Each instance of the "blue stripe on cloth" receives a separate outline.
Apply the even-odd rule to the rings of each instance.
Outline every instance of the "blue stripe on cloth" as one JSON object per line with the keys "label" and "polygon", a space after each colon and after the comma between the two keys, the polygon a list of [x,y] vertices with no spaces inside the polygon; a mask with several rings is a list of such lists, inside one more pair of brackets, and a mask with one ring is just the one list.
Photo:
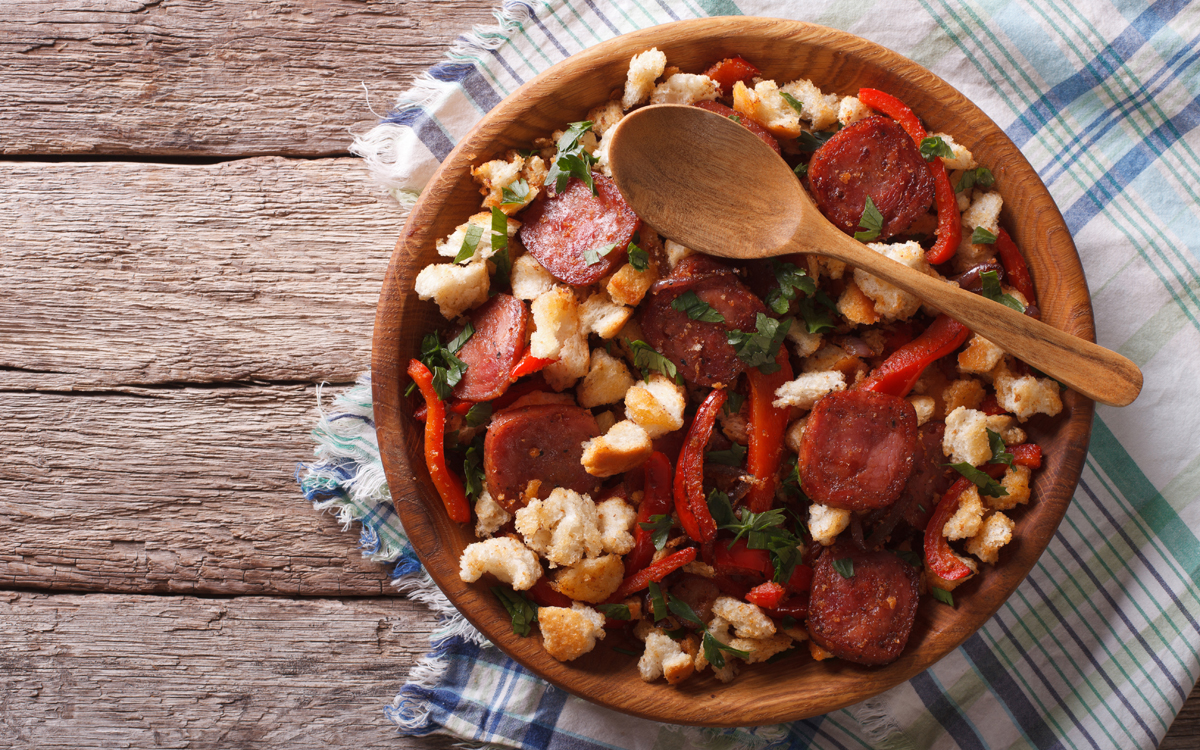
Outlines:
{"label": "blue stripe on cloth", "polygon": [[674,12],[669,4],[663,0],[657,0],[658,4],[662,9],[673,21],[677,21],[680,17]]}
{"label": "blue stripe on cloth", "polygon": [[518,84],[523,84],[525,81],[507,61],[503,57],[497,49],[487,50],[492,56]]}
{"label": "blue stripe on cloth", "polygon": [[1028,698],[1005,666],[1001,664],[994,651],[985,644],[980,634],[974,633],[962,646],[964,652],[987,681],[992,691],[1001,702],[1029,742],[1039,750],[1056,750],[1064,747],[1062,742],[1044,720],[1041,713]]}
{"label": "blue stripe on cloth", "polygon": [[967,722],[958,708],[936,684],[930,671],[925,671],[911,679],[910,684],[932,715],[954,740],[962,750],[984,750],[985,746],[981,738]]}
{"label": "blue stripe on cloth", "polygon": [[1184,135],[1200,125],[1200,96],[1191,101],[1176,115],[1160,125],[1151,133],[1122,156],[1119,160],[1064,212],[1064,218],[1071,234],[1077,234],[1138,176]]}
{"label": "blue stripe on cloth", "polygon": [[531,3],[521,3],[529,10],[529,14],[531,19],[564,58],[569,57],[570,53],[555,37],[550,31]]}
{"label": "blue stripe on cloth", "polygon": [[[1112,695],[1116,696],[1126,710],[1134,719],[1145,734],[1152,745],[1157,741],[1156,735],[1143,720],[1140,714],[1133,706],[1124,693],[1107,673],[1097,657],[1074,629],[1065,627],[1063,631],[1071,638],[1080,654],[1084,655],[1093,668],[1093,674],[1101,678]],[[1046,592],[1038,582],[1037,577],[1030,575],[1025,582],[1041,600],[1054,620],[1060,622],[1069,621],[1055,604],[1053,595]],[[1105,705],[1111,712],[1111,705]]]}
{"label": "blue stripe on cloth", "polygon": [[[1101,747],[1089,731],[1086,724],[1079,719],[1069,705],[1060,695],[1038,664],[1038,659],[1029,655],[1021,644],[1019,639],[1012,633],[1007,624],[998,613],[989,623],[998,626],[1014,652],[1015,651],[1023,671],[1027,669],[1033,673],[1042,684],[1052,704],[1056,706],[1066,715],[1072,726],[1081,732],[1095,750],[1101,750]],[[989,679],[994,679],[992,675],[988,675]]]}
{"label": "blue stripe on cloth", "polygon": [[384,123],[408,126],[416,132],[419,138],[439,162],[445,159],[453,148],[453,142],[437,121],[433,118],[421,107],[413,106],[389,114],[383,121]]}
{"label": "blue stripe on cloth", "polygon": [[566,747],[587,745],[573,738],[565,738],[557,733],[555,727],[569,694],[565,691],[552,685],[547,685],[542,694],[524,739],[525,746],[533,750],[548,750],[552,746],[560,746],[565,739],[568,743]]}
{"label": "blue stripe on cloth", "polygon": [[1132,637],[1144,651],[1153,661],[1161,673],[1171,684],[1181,701],[1186,699],[1189,690],[1185,690],[1177,681],[1152,647],[1146,641],[1139,630],[1133,625],[1128,616],[1120,607],[1109,592],[1103,586],[1095,574],[1075,548],[1071,546],[1061,531],[1056,531],[1055,537],[1067,551],[1078,566],[1080,571],[1084,573],[1094,586],[1096,591],[1102,596],[1113,612],[1117,615],[1128,630],[1126,637]]}
{"label": "blue stripe on cloth", "polygon": [[585,3],[592,12],[611,30],[614,35],[619,35],[621,32],[599,9],[593,0],[584,0]]}
{"label": "blue stripe on cloth", "polygon": [[1200,636],[1200,622],[1193,618],[1188,610],[1163,578],[1156,565],[1151,564],[1141,547],[1137,546],[1129,535],[1086,481],[1081,479],[1078,486],[1095,506],[1096,509],[1113,529],[1115,534],[1133,551],[1138,561],[1142,564],[1141,569],[1150,574],[1163,592],[1169,596],[1173,605],[1191,626],[1196,633]]}
{"label": "blue stripe on cloth", "polygon": [[439,81],[458,83],[480,111],[485,113],[500,103],[501,98],[491,86],[473,63],[457,62],[446,62],[435,66],[429,71],[430,75]]}
{"label": "blue stripe on cloth", "polygon": [[[1018,147],[1025,145],[1034,135],[1035,130],[1028,125],[1034,122],[1044,124],[1054,119],[1072,102],[1089,93],[1109,77],[1171,19],[1187,6],[1190,0],[1160,0],[1141,14],[1119,35],[1081,69],[1046,92],[1016,118],[1007,133]],[[1104,70],[1104,75],[1098,75],[1097,69]]]}
{"label": "blue stripe on cloth", "polygon": [[1141,82],[1139,90],[1112,105],[1089,126],[1074,135],[1047,163],[1051,168],[1040,176],[1050,185],[1068,172],[1070,168],[1092,147],[1099,143],[1115,127],[1129,120],[1131,114],[1153,101],[1166,86],[1176,80],[1181,68],[1191,69],[1200,57],[1200,49],[1196,38],[1191,43],[1173,55],[1153,77]]}

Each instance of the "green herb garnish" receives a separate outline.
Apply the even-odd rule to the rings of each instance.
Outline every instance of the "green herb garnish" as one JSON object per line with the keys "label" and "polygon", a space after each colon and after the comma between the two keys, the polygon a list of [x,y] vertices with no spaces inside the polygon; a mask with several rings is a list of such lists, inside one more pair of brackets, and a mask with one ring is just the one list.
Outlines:
{"label": "green herb garnish", "polygon": [[980,495],[991,497],[999,497],[1008,496],[1008,492],[1000,483],[993,479],[986,473],[965,462],[953,464],[944,464],[955,469],[958,473],[972,482],[978,487]]}
{"label": "green herb garnish", "polygon": [[546,182],[554,185],[557,193],[561,193],[566,187],[571,177],[576,177],[585,183],[594,196],[596,191],[590,168],[597,162],[596,158],[589,154],[580,142],[581,138],[594,124],[590,121],[579,121],[571,124],[557,142],[557,152],[552,165],[547,174]]}
{"label": "green herb garnish", "polygon": [[537,608],[527,599],[523,595],[503,586],[493,586],[490,590],[501,602],[511,617],[513,634],[524,637],[528,635],[532,626],[537,620]]}
{"label": "green herb garnish", "polygon": [[651,582],[648,587],[650,598],[650,603],[654,621],[658,622],[667,617],[668,613],[667,605],[662,591],[660,585],[656,582]]}
{"label": "green herb garnish", "polygon": [[726,321],[724,316],[699,298],[694,291],[688,290],[671,301],[672,309],[686,314],[690,319],[702,322],[719,323]]}
{"label": "green herb garnish", "polygon": [[647,251],[641,248],[631,240],[628,246],[627,252],[630,265],[636,270],[640,272],[646,271],[649,266],[649,256]]}
{"label": "green herb garnish", "polygon": [[721,652],[725,652],[743,659],[749,659],[749,653],[732,647],[720,642],[710,633],[705,630],[702,643],[704,656],[708,662],[718,669],[724,668],[725,664],[725,659]]}
{"label": "green herb garnish", "polygon": [[985,271],[980,274],[983,296],[988,299],[1002,304],[1018,312],[1025,312],[1025,306],[1018,300],[1010,294],[1003,293],[999,280],[998,272],[994,271]]}
{"label": "green herb garnish", "polygon": [[796,298],[798,290],[807,296],[815,294],[817,290],[816,283],[804,270],[791,263],[771,259],[771,267],[778,287],[769,291],[764,302],[774,312],[781,315],[786,314],[790,306],[790,302]]}
{"label": "green herb garnish", "polygon": [[883,218],[870,196],[867,195],[863,212],[859,223],[860,231],[855,232],[854,239],[861,242],[865,242],[876,239],[882,231]]}
{"label": "green herb garnish", "polygon": [[454,259],[454,263],[460,263],[473,257],[483,233],[483,227],[474,223],[469,223],[461,246]]}
{"label": "green herb garnish", "polygon": [[666,514],[655,514],[650,517],[649,521],[639,523],[640,527],[648,531],[652,532],[651,537],[653,543],[656,550],[662,550],[665,546],[668,536],[673,524],[671,516]]}
{"label": "green herb garnish", "polygon": [[604,614],[609,619],[626,621],[631,620],[631,614],[628,605],[622,604],[600,604],[595,606],[597,610]]}
{"label": "green herb garnish", "polygon": [[956,193],[960,193],[977,186],[984,189],[990,188],[994,184],[995,180],[991,171],[985,167],[979,167],[975,169],[964,171],[956,188]]}
{"label": "green herb garnish", "polygon": [[528,183],[524,178],[513,181],[509,186],[502,188],[501,206],[522,206],[528,202],[530,191]]}
{"label": "green herb garnish", "polygon": [[713,463],[734,467],[740,467],[744,465],[747,448],[737,443],[733,443],[729,449],[724,450],[710,451],[705,454],[705,461]]}
{"label": "green herb garnish", "polygon": [[993,456],[988,462],[990,464],[1003,464],[1009,466],[1013,465],[1014,455],[1006,451],[1006,445],[1001,435],[993,430],[985,428],[988,436],[990,448]]}
{"label": "green herb garnish", "polygon": [[780,91],[780,95],[785,101],[798,115],[802,114],[803,107],[801,102],[800,102],[792,95],[786,92]]}
{"label": "green herb garnish", "polygon": [[928,163],[938,157],[949,158],[953,157],[953,151],[947,143],[941,138],[937,136],[930,136],[922,140],[919,147],[920,152],[922,156]]}
{"label": "green herb garnish", "polygon": [[954,606],[954,601],[951,592],[945,590],[937,587],[930,587],[930,592],[934,599],[940,602],[948,605],[952,607]]}
{"label": "green herb garnish", "polygon": [[633,352],[634,365],[641,370],[644,379],[648,380],[650,371],[656,371],[678,382],[677,368],[674,363],[656,351],[643,340],[633,340],[629,345]]}
{"label": "green herb garnish", "polygon": [[833,560],[832,565],[835,571],[844,578],[848,579],[854,577],[854,566],[852,557]]}
{"label": "green herb garnish", "polygon": [[[468,322],[461,332],[447,345],[442,345],[438,334],[434,332],[426,335],[422,342],[422,351],[420,359],[430,371],[433,377],[432,384],[440,399],[444,402],[452,395],[452,391],[467,370],[467,364],[455,356],[474,332],[473,326]],[[406,392],[407,396],[416,387],[414,382]]]}
{"label": "green herb garnish", "polygon": [[971,243],[976,244],[994,244],[997,240],[997,235],[985,228],[980,226],[974,229],[971,236]]}
{"label": "green herb garnish", "polygon": [[782,343],[793,321],[791,317],[777,321],[763,313],[758,313],[756,317],[756,332],[747,332],[732,330],[727,332],[727,341],[734,349],[740,359],[752,367],[757,367],[762,374],[770,374],[779,370],[781,366],[775,361]]}
{"label": "green herb garnish", "polygon": [[583,256],[585,263],[589,266],[598,264],[601,260],[613,251],[616,247],[616,243],[610,243],[583,251]]}

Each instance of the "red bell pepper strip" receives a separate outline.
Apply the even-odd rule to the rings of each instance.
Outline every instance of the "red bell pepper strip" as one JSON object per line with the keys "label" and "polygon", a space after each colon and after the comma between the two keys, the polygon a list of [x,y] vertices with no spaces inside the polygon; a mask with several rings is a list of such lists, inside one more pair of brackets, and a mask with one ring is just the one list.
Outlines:
{"label": "red bell pepper strip", "polygon": [[416,358],[410,361],[407,373],[417,385],[426,402],[427,410],[424,433],[424,450],[427,467],[431,478],[443,501],[450,519],[458,524],[470,521],[470,510],[461,479],[446,467],[444,454],[445,406],[432,386],[432,375],[428,368]]}
{"label": "red bell pepper strip", "polygon": [[528,591],[531,599],[540,606],[553,607],[571,608],[572,600],[565,595],[553,589],[548,578],[542,575]]}
{"label": "red bell pepper strip", "polygon": [[513,369],[510,375],[510,380],[514,382],[525,375],[529,375],[542,369],[557,360],[553,358],[539,358],[532,355],[530,347],[527,345],[521,358]]}
{"label": "red bell pepper strip", "polygon": [[724,575],[760,575],[770,579],[774,574],[774,569],[767,551],[762,549],[749,549],[745,539],[739,539],[730,546],[723,541],[717,544],[714,549],[714,560],[713,565],[717,572]]}
{"label": "red bell pepper strip", "polygon": [[769,610],[767,614],[772,617],[778,619],[785,617],[790,616],[797,620],[802,620],[808,616],[810,601],[810,596],[808,591],[800,594],[787,598],[776,607]]}
{"label": "red bell pepper strip", "polygon": [[761,75],[759,69],[740,56],[736,56],[719,61],[703,72],[705,76],[717,82],[723,95],[729,95],[735,83],[740,81],[748,85],[752,79]]}
{"label": "red bell pepper strip", "polygon": [[1037,444],[1029,443],[1020,444],[1008,447],[1008,451],[1014,455],[1013,464],[1023,466],[1033,469],[1040,468],[1042,463],[1042,449]]}
{"label": "red bell pepper strip", "polygon": [[750,603],[768,609],[773,609],[781,604],[788,595],[783,585],[772,582],[766,582],[751,589],[746,595],[745,600]]}
{"label": "red bell pepper strip", "polygon": [[962,345],[970,334],[970,330],[954,319],[943,314],[938,316],[921,335],[892,354],[865,380],[858,387],[864,390],[880,392],[902,397],[907,395],[928,366],[940,358],[949,354]]}
{"label": "red bell pepper strip", "polygon": [[647,588],[651,582],[658,582],[674,571],[695,560],[697,551],[695,547],[687,547],[654,563],[632,575],[625,578],[616,591],[609,599],[608,603],[618,603],[632,594]]}
{"label": "red bell pepper strip", "polygon": [[785,433],[790,415],[790,407],[779,408],[773,405],[776,389],[793,379],[793,374],[786,348],[782,346],[776,360],[781,368],[770,375],[764,375],[756,368],[750,368],[747,372],[750,388],[750,399],[748,429],[749,441],[747,459],[747,471],[754,479],[745,501],[750,511],[760,513],[770,510],[774,503],[777,480],[776,475],[783,452]]}
{"label": "red bell pepper strip", "polygon": [[[949,177],[941,158],[937,157],[927,165],[934,180],[935,194],[938,217],[937,238],[934,245],[926,254],[927,260],[934,265],[949,261],[956,252],[961,240],[961,217],[958,211],[956,194],[949,181]],[[862,103],[895,119],[913,139],[918,146],[927,136],[927,131],[913,111],[896,97],[876,89],[864,88],[859,91],[858,98]]]}
{"label": "red bell pepper strip", "polygon": [[794,569],[792,575],[786,583],[785,588],[791,593],[798,593],[810,590],[814,574],[812,567],[806,564],[797,564]]}
{"label": "red bell pepper strip", "polygon": [[701,542],[711,541],[716,537],[717,527],[707,506],[703,488],[703,469],[705,449],[711,435],[717,414],[727,399],[726,389],[714,389],[700,406],[694,418],[678,460],[674,483],[675,506],[683,529],[693,540]]}
{"label": "red bell pepper strip", "polygon": [[650,562],[654,554],[653,532],[642,527],[641,523],[648,523],[653,515],[669,515],[672,507],[672,468],[665,454],[658,452],[653,452],[643,465],[645,476],[644,495],[638,511],[634,548],[626,556],[624,562],[624,570],[627,577],[645,568]]}
{"label": "red bell pepper strip", "polygon": [[1008,413],[999,404],[995,394],[988,393],[985,397],[978,410],[989,416],[1001,415]]}
{"label": "red bell pepper strip", "polygon": [[1019,249],[1005,229],[1000,227],[995,245],[1004,271],[1005,279],[1024,296],[1030,305],[1036,305],[1036,299],[1035,290],[1029,270],[1025,260]]}
{"label": "red bell pepper strip", "polygon": [[[446,411],[452,413],[463,415],[467,414],[470,410],[478,402],[455,399],[446,404]],[[426,422],[428,406],[423,402],[414,410],[414,418],[422,422]]]}
{"label": "red bell pepper strip", "polygon": [[972,483],[964,477],[959,479],[942,497],[925,530],[924,547],[926,567],[941,579],[948,581],[963,579],[971,574],[970,568],[952,551],[946,538],[943,534],[943,529],[948,520],[957,512],[962,494]]}

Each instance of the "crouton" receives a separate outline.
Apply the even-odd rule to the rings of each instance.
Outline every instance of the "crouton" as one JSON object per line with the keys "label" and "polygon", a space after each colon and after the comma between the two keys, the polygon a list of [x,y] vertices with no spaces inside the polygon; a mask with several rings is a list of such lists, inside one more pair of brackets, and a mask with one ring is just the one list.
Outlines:
{"label": "crouton", "polygon": [[1010,510],[1018,505],[1028,503],[1031,495],[1030,484],[1031,471],[1029,467],[1014,465],[1007,468],[1004,476],[1001,481],[1001,486],[1009,493],[1001,497],[987,497],[986,502],[988,507],[994,510]]}
{"label": "crouton", "polygon": [[597,135],[602,137],[624,117],[621,102],[611,100],[594,108],[588,113],[586,120],[593,122],[592,129]]}
{"label": "crouton", "polygon": [[669,684],[677,684],[691,675],[695,668],[693,658],[683,650],[678,642],[663,633],[661,629],[655,629],[645,637],[645,650],[638,662],[639,674],[644,681],[652,682],[664,676]]}
{"label": "crouton", "polygon": [[747,445],[749,440],[747,419],[741,412],[731,413],[721,409],[716,416],[723,434],[732,441],[741,445]]}
{"label": "crouton", "polygon": [[475,535],[479,538],[489,537],[505,524],[512,519],[512,515],[496,502],[485,485],[474,507],[477,520]]}
{"label": "crouton", "polygon": [[604,349],[596,348],[591,355],[588,373],[577,387],[576,392],[578,404],[589,409],[598,406],[615,403],[622,400],[626,392],[635,382],[624,361],[609,355]]}
{"label": "crouton", "polygon": [[964,378],[952,382],[941,392],[945,410],[948,413],[959,407],[975,410],[982,404],[985,394],[983,387],[978,381],[971,378]]}
{"label": "crouton", "polygon": [[659,373],[652,373],[648,381],[640,381],[625,393],[626,417],[643,428],[651,439],[655,438],[681,428],[684,421],[683,416],[687,401],[685,389]]}
{"label": "crouton", "polygon": [[533,499],[515,513],[515,528],[523,537],[527,546],[547,559],[552,567],[573,565],[584,557],[596,557],[603,550],[603,540],[598,527],[599,519],[596,505],[589,497],[564,488],[555,488],[546,500]]}
{"label": "crouton", "polygon": [[[732,639],[728,631],[730,623],[719,616],[715,616],[708,625],[707,631],[714,639],[723,644],[728,645]],[[725,665],[719,668],[714,665],[713,671],[718,680],[727,683],[733,680],[736,676],[738,671],[738,661],[730,655],[724,657]],[[710,665],[702,649],[694,657],[695,670],[698,672]]]}
{"label": "crouton", "polygon": [[627,262],[612,276],[607,285],[606,290],[614,302],[622,305],[635,306],[640,303],[652,284],[658,280],[657,268],[652,261],[644,271],[639,271]]}
{"label": "crouton", "polygon": [[760,124],[774,135],[785,138],[795,138],[801,134],[800,116],[782,96],[774,80],[759,81],[752,90],[740,81],[735,83],[733,89],[733,108],[742,115],[751,119]]}
{"label": "crouton", "polygon": [[802,373],[813,373],[838,370],[844,373],[849,369],[856,369],[859,358],[850,354],[844,349],[834,344],[830,343],[823,346],[804,360],[802,364]]}
{"label": "crouton", "polygon": [[809,333],[806,326],[800,323],[796,323],[789,327],[786,338],[793,342],[795,350],[800,358],[804,358],[809,356],[818,350],[822,344],[823,338],[820,334]]}
{"label": "crouton", "polygon": [[965,147],[957,143],[952,136],[945,133],[930,133],[930,137],[940,137],[953,153],[952,157],[941,157],[946,170],[962,170],[973,169],[978,166],[971,152]]}
{"label": "crouton", "polygon": [[967,551],[985,563],[997,563],[999,549],[1010,541],[1015,523],[1001,512],[993,512],[986,517],[977,533],[968,540],[966,547]]}
{"label": "crouton", "polygon": [[970,241],[975,229],[980,227],[994,234],[999,231],[998,221],[1002,205],[1002,199],[999,193],[995,191],[976,195],[970,206],[962,215],[962,236],[958,251],[953,258],[956,270],[965,271],[995,256],[995,244],[975,244]]}
{"label": "crouton", "polygon": [[647,101],[655,87],[655,80],[662,75],[666,65],[666,55],[654,48],[634,56],[631,60],[627,75],[621,106],[626,110],[630,109]]}
{"label": "crouton", "polygon": [[543,572],[537,555],[516,539],[508,536],[493,538],[471,544],[466,547],[460,559],[460,579],[465,582],[475,582],[485,573],[489,573],[502,582],[510,585],[516,590],[526,590],[532,587]]}
{"label": "crouton", "polygon": [[805,373],[782,385],[775,391],[773,405],[778,408],[793,407],[810,410],[820,398],[832,392],[844,390],[846,386],[844,373],[836,371]]}
{"label": "crouton", "polygon": [[821,274],[833,280],[839,280],[843,278],[847,264],[843,261],[832,258],[822,256],[818,256],[817,259],[818,268]]}
{"label": "crouton", "polygon": [[982,465],[993,457],[986,431],[987,427],[986,415],[982,412],[962,407],[958,407],[950,412],[945,418],[946,428],[943,439],[943,452],[950,457],[950,463],[966,462],[974,466]]}
{"label": "crouton", "polygon": [[678,73],[672,75],[663,82],[655,87],[650,97],[650,104],[694,104],[700,101],[709,101],[717,99],[721,92],[719,83],[701,74]]}
{"label": "crouton", "polygon": [[670,270],[673,270],[683,258],[695,254],[694,251],[673,240],[667,239],[664,244],[664,248]]}
{"label": "crouton", "polygon": [[789,425],[785,434],[785,445],[794,453],[799,453],[807,420],[807,416],[796,420]]}
{"label": "crouton", "polygon": [[728,645],[733,648],[746,652],[747,656],[743,660],[749,664],[762,662],[786,650],[792,646],[793,640],[789,635],[781,633],[764,638],[733,638]]}
{"label": "crouton", "polygon": [[591,608],[576,602],[571,609],[556,607],[539,607],[537,617],[539,626],[543,639],[543,646],[550,655],[560,661],[569,661],[592,651],[597,640],[605,638],[604,615]]}
{"label": "crouton", "polygon": [[527,253],[519,256],[513,262],[510,276],[513,296],[520,300],[532,301],[555,288],[557,282],[533,256]]}
{"label": "crouton", "polygon": [[605,410],[594,416],[600,433],[601,434],[607,433],[618,421],[616,416],[612,410]]}
{"label": "crouton", "polygon": [[578,330],[564,342],[558,354],[558,359],[543,368],[542,373],[547,383],[556,391],[562,391],[575,385],[578,380],[586,375],[589,369],[590,359],[590,352],[586,335],[582,330]]}
{"label": "crouton", "polygon": [[734,627],[736,636],[742,638],[766,638],[775,634],[775,626],[772,620],[756,605],[739,601],[727,596],[720,596],[714,601],[712,610],[715,615],[727,621]]}
{"label": "crouton", "polygon": [[956,512],[944,525],[942,531],[943,536],[951,540],[967,538],[974,536],[978,530],[983,519],[984,509],[978,489],[974,484],[961,493],[959,500],[959,506]]}
{"label": "crouton", "polygon": [[857,325],[872,325],[878,322],[880,318],[875,309],[874,301],[861,290],[853,278],[846,285],[836,305],[839,312],[849,323]]}
{"label": "crouton", "polygon": [[932,417],[936,408],[936,403],[934,399],[928,396],[916,395],[918,396],[911,396],[907,399],[914,408],[917,418],[917,426],[920,427],[929,421]]}
{"label": "crouton", "polygon": [[[918,311],[921,305],[920,299],[856,267],[854,271],[854,280],[859,289],[874,302],[874,311],[886,320],[906,320]],[[911,241],[904,243],[870,243],[866,246],[878,253],[928,275],[930,267],[925,258],[925,252],[918,242]]]}
{"label": "crouton", "polygon": [[780,91],[790,94],[801,103],[802,107],[800,117],[809,121],[815,130],[826,130],[836,122],[840,111],[839,97],[835,95],[826,95],[808,79],[799,79],[780,87]]}
{"label": "crouton", "polygon": [[651,440],[644,429],[631,421],[626,420],[616,423],[606,434],[591,439],[583,443],[583,453],[581,461],[587,472],[593,476],[606,477],[623,473],[639,466],[647,460],[654,449]]}
{"label": "crouton", "polygon": [[[489,258],[495,253],[492,243],[491,218],[490,212],[481,212],[469,217],[467,222],[458,226],[452,234],[444,240],[437,241],[436,246],[438,254],[450,258],[456,257],[462,249],[471,226],[475,226],[479,228],[478,236],[473,246],[469,245],[473,254],[463,263]],[[521,226],[521,222],[510,217],[507,221],[507,234],[510,239],[514,237]]]}
{"label": "crouton", "polygon": [[1004,351],[988,340],[977,334],[973,334],[966,347],[959,354],[957,359],[959,372],[971,374],[988,374],[1000,363],[1004,356]]}
{"label": "crouton", "polygon": [[1015,425],[1015,418],[1006,414],[987,416],[987,428],[999,434],[1006,445],[1014,445],[1026,442],[1027,438],[1025,431]]}
{"label": "crouton", "polygon": [[844,126],[852,124],[857,121],[873,115],[874,111],[862,103],[857,97],[848,96],[841,99],[838,106],[837,121]]}
{"label": "crouton", "polygon": [[851,512],[845,509],[832,507],[817,503],[813,503],[809,509],[809,531],[814,541],[826,546],[832,545],[838,535],[849,526]]}
{"label": "crouton", "polygon": [[537,297],[530,306],[535,329],[530,338],[530,349],[532,356],[545,359],[556,359],[560,357],[562,346],[570,339],[579,335],[579,306],[574,293],[570,287],[563,285],[556,285],[550,290]]}
{"label": "crouton", "polygon": [[489,271],[486,263],[473,263],[463,266],[449,263],[427,265],[418,275],[414,284],[414,289],[422,300],[432,300],[438,305],[440,313],[448,320],[452,320],[468,310],[487,301],[490,281]]}
{"label": "crouton", "polygon": [[637,517],[637,509],[618,496],[614,496],[598,504],[597,508],[602,545],[605,552],[621,555],[627,554],[633,549],[635,542],[632,530]]}
{"label": "crouton", "polygon": [[[527,158],[514,151],[506,155],[506,160],[499,159],[490,161],[472,169],[472,175],[481,186],[480,192],[485,195],[483,206],[487,208],[498,207],[507,215],[511,215],[522,209],[536,198],[544,181],[547,170],[541,156],[534,154]],[[505,204],[503,191],[522,179],[526,181],[527,189],[526,194],[518,201]]]}
{"label": "crouton", "polygon": [[626,322],[633,315],[633,308],[614,302],[606,292],[595,292],[579,308],[579,319],[580,327],[584,335],[595,333],[603,339],[610,339],[617,335]]}
{"label": "crouton", "polygon": [[594,604],[602,603],[612,595],[620,585],[624,576],[624,566],[619,555],[608,554],[595,558],[586,558],[569,567],[560,569],[555,575],[551,587],[571,599]]}
{"label": "crouton", "polygon": [[1037,378],[1031,375],[1017,377],[1001,365],[994,377],[994,383],[998,404],[1005,410],[1015,415],[1022,423],[1035,414],[1056,415],[1061,411],[1062,407],[1058,383],[1050,378]]}

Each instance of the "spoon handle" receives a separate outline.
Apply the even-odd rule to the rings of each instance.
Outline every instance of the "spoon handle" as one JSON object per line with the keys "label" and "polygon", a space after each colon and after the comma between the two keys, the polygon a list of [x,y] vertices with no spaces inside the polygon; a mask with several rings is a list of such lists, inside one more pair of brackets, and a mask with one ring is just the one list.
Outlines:
{"label": "spoon handle", "polygon": [[1074,336],[984,297],[964,290],[878,254],[860,243],[835,230],[821,238],[820,249],[810,240],[804,242],[805,249],[839,259],[864,270],[920,298],[1021,360],[1090,399],[1114,406],[1125,406],[1132,402],[1141,390],[1143,379],[1140,369],[1127,358],[1103,347]]}

